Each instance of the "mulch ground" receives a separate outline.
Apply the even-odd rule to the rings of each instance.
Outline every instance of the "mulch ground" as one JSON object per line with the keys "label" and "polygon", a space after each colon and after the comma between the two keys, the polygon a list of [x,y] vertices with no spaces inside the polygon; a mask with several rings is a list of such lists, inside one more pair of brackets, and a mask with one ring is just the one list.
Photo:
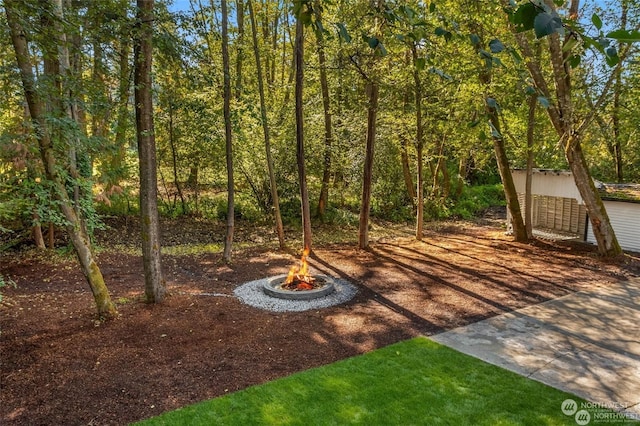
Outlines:
{"label": "mulch ground", "polygon": [[[148,305],[142,301],[144,283],[141,259],[135,252],[108,247],[113,240],[135,239],[136,228],[130,223],[98,235],[104,250],[99,253],[98,261],[120,314],[117,319],[102,323],[96,319],[92,297],[74,261],[24,250],[0,255],[0,274],[15,281],[17,288],[3,288],[4,300],[0,304],[0,423],[4,425],[82,425],[125,424],[314,367],[324,365],[418,335],[429,335],[573,292],[640,275],[640,258],[635,254],[611,261],[599,258],[592,246],[576,243],[535,242],[530,244],[513,243],[499,227],[465,223],[428,231],[421,243],[407,235],[377,239],[366,252],[347,244],[318,247],[310,260],[314,272],[345,278],[359,287],[358,295],[348,303],[320,310],[295,313],[274,313],[243,305],[232,293],[236,287],[248,281],[285,273],[297,258],[291,254],[249,244],[236,251],[233,264],[225,266],[219,253],[163,256],[163,266],[170,293],[164,304]],[[165,227],[165,245],[186,237],[187,231],[174,223]],[[188,231],[207,240],[212,229],[204,223],[199,231],[193,223]]]}

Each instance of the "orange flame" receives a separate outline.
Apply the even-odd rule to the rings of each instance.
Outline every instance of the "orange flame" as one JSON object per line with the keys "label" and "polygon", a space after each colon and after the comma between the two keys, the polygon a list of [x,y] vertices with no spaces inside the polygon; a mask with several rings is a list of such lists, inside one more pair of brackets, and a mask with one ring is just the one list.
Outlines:
{"label": "orange flame", "polygon": [[305,248],[303,252],[302,256],[300,260],[300,264],[292,266],[285,281],[285,284],[291,284],[296,280],[305,282],[310,283],[315,280],[309,273],[309,265],[306,259],[309,254],[309,249]]}

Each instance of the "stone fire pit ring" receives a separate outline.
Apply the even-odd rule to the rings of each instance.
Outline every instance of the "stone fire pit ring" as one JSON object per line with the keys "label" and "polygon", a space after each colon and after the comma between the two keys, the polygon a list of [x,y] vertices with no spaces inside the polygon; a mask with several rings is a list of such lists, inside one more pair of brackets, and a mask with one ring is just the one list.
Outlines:
{"label": "stone fire pit ring", "polygon": [[[234,290],[234,294],[239,300],[248,305],[262,309],[277,312],[298,312],[324,308],[344,303],[352,299],[357,292],[357,287],[353,284],[343,279],[321,275],[313,275],[317,279],[322,279],[333,284],[333,290],[327,294],[318,296],[312,299],[285,299],[272,296],[265,291],[265,286],[269,285],[274,289],[273,285],[278,285],[284,281],[287,275],[279,275],[248,282],[241,285]],[[303,293],[306,291],[299,291],[297,292],[289,291],[289,293]],[[305,292],[311,292],[316,290],[309,290]]]}
{"label": "stone fire pit ring", "polygon": [[316,283],[320,284],[320,287],[309,290],[294,291],[281,288],[284,278],[280,277],[267,279],[263,286],[263,291],[269,296],[282,299],[291,300],[311,300],[326,296],[335,291],[334,281],[331,277],[325,276],[314,276]]}

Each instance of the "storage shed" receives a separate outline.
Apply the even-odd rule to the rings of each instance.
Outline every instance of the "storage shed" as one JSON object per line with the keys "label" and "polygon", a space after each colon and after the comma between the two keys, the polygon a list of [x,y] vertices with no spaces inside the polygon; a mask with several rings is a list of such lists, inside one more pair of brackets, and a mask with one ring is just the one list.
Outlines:
{"label": "storage shed", "polygon": [[[588,218],[584,202],[576,186],[571,172],[559,170],[534,169],[532,180],[532,224],[534,229],[542,232],[549,231],[591,243],[596,243]],[[631,200],[624,200],[609,198],[605,193],[602,197],[616,235],[623,250],[640,252],[640,202]],[[526,174],[526,170],[513,170],[512,175],[521,206],[524,214],[524,205]],[[597,187],[605,189],[606,185],[597,182]],[[509,214],[507,224],[511,223]]]}

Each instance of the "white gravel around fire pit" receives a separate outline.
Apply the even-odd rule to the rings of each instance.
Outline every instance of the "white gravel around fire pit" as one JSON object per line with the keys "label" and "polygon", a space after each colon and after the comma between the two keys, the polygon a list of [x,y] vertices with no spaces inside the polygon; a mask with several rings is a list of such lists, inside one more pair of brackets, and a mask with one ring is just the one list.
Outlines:
{"label": "white gravel around fire pit", "polygon": [[280,312],[297,312],[328,307],[344,303],[352,299],[357,292],[357,287],[345,280],[333,277],[331,277],[334,283],[335,290],[331,293],[325,296],[310,300],[290,300],[275,298],[264,293],[263,289],[263,285],[274,278],[280,278],[284,279],[286,275],[270,277],[245,283],[235,289],[234,294],[243,302],[251,306],[271,311]]}

